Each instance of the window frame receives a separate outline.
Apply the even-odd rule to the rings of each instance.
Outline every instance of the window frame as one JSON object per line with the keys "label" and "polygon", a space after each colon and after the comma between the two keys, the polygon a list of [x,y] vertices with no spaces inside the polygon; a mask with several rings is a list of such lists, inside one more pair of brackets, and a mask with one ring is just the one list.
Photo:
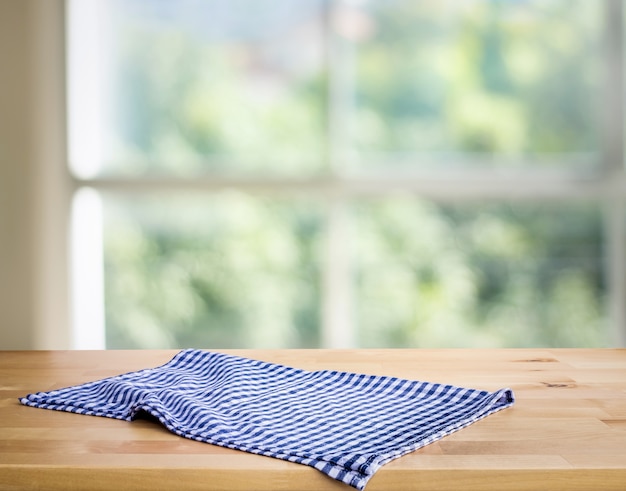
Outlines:
{"label": "window frame", "polygon": [[[354,175],[345,171],[344,164],[349,153],[345,147],[343,132],[349,116],[344,102],[351,89],[351,46],[330,29],[335,9],[348,0],[329,1],[325,17],[326,51],[329,70],[328,125],[328,172],[327,176],[298,179],[290,178],[232,178],[217,175],[190,179],[169,177],[125,178],[97,177],[69,172],[72,184],[70,195],[77,196],[85,187],[100,192],[107,191],[141,193],[164,191],[192,191],[215,192],[226,189],[236,189],[253,195],[290,196],[324,196],[328,205],[325,224],[326,242],[323,252],[321,328],[322,348],[352,348],[357,345],[352,306],[352,273],[349,260],[350,203],[357,198],[391,196],[408,193],[423,199],[453,203],[480,201],[504,201],[520,202],[553,201],[562,202],[588,200],[598,203],[602,208],[606,241],[605,273],[607,280],[607,309],[610,319],[610,339],[613,346],[626,346],[626,168],[624,164],[624,122],[626,99],[624,77],[624,9],[622,0],[606,0],[605,8],[604,64],[606,71],[602,120],[604,137],[598,170],[592,173],[573,170],[538,171],[528,167],[497,174],[487,170],[460,170],[432,173],[418,171],[392,175]],[[75,278],[73,284],[74,303],[79,292],[94,285],[85,284],[85,279]],[[74,333],[86,329],[87,321],[75,319]],[[71,70],[68,85],[72,87]]]}

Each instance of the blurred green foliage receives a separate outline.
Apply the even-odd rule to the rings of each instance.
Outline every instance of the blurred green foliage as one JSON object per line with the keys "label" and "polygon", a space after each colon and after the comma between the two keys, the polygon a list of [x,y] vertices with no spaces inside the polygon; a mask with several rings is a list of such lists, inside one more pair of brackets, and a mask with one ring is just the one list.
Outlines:
{"label": "blurred green foliage", "polygon": [[[342,102],[350,122],[343,145],[355,150],[351,173],[373,169],[394,173],[401,166],[436,172],[435,167],[485,165],[506,167],[523,158],[542,166],[553,157],[573,169],[599,151],[598,96],[601,30],[599,2],[580,1],[380,1],[348,8],[335,34],[351,47],[353,76],[352,98]],[[359,346],[600,346],[607,345],[602,218],[596,203],[428,203],[415,196],[391,196],[373,199],[354,199],[349,205],[352,233],[353,308]],[[105,254],[107,347],[319,347],[326,209],[325,198],[255,197],[234,191],[136,196],[106,193]],[[299,17],[292,12],[251,36],[222,25],[218,40],[161,20],[119,17],[115,63],[113,145],[104,174],[141,177],[164,175],[193,178],[204,173],[242,177],[325,175],[328,170],[328,120],[329,79],[320,24],[324,2],[306,3],[318,7]],[[208,15],[208,6],[197,15]]]}
{"label": "blurred green foliage", "polygon": [[107,345],[119,347],[191,347],[195,346],[244,347],[304,347],[319,344],[317,327],[319,323],[316,301],[319,297],[318,246],[320,221],[319,212],[310,204],[254,199],[236,192],[227,192],[211,196],[173,196],[153,198],[135,198],[107,195],[106,252]]}
{"label": "blurred green foliage", "polygon": [[578,1],[507,1],[434,2],[388,1],[372,2],[368,12],[374,20],[369,35],[359,43],[356,56],[354,144],[365,162],[378,153],[435,152],[442,157],[436,165],[446,165],[445,155],[467,154],[494,155],[493,166],[511,165],[506,157],[568,155],[571,165],[576,163],[571,154],[598,152],[600,129],[597,109],[601,101],[602,43],[601,3]]}
{"label": "blurred green foliage", "polygon": [[601,248],[600,212],[596,207],[588,205],[533,205],[477,204],[469,206],[426,204],[411,198],[396,198],[365,203],[357,210],[358,238],[356,253],[358,260],[358,323],[363,346],[402,346],[475,347],[603,346],[607,343],[603,299],[603,252]]}

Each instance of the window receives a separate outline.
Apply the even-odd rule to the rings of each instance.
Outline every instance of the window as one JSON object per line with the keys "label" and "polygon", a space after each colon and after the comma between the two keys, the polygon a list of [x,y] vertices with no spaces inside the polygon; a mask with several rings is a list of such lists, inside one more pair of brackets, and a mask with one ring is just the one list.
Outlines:
{"label": "window", "polygon": [[399,0],[213,1],[68,1],[68,63],[70,167],[77,183],[74,251],[78,337],[85,335],[83,345],[117,347],[308,347],[605,346],[623,343],[626,240],[626,180],[623,161],[622,3],[618,1],[420,1]]}

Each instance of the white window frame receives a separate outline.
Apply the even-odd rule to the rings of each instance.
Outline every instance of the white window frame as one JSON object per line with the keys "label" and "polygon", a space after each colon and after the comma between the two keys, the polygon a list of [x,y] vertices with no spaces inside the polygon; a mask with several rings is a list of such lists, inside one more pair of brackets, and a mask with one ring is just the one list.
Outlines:
{"label": "white window frame", "polygon": [[[602,206],[606,236],[606,272],[612,346],[626,346],[626,170],[624,164],[624,112],[625,104],[623,23],[624,15],[622,0],[606,0],[605,66],[607,70],[603,118],[604,134],[601,162],[596,173],[583,175],[574,171],[562,170],[550,172],[533,170],[531,166],[520,166],[516,172],[499,173],[471,170],[432,174],[417,172],[400,175],[372,175],[356,176],[344,171],[350,150],[343,147],[342,131],[347,127],[349,108],[344,106],[351,88],[350,46],[327,28],[327,49],[330,72],[329,119],[329,175],[324,178],[302,179],[227,178],[215,176],[190,180],[177,178],[101,178],[89,173],[72,172],[70,194],[83,203],[90,202],[97,214],[97,191],[109,191],[140,193],[164,190],[200,190],[209,192],[235,188],[248,193],[262,195],[322,195],[328,198],[329,205],[326,220],[327,242],[324,252],[322,279],[322,346],[329,348],[352,348],[357,346],[356,331],[352,314],[352,291],[349,249],[350,227],[349,204],[354,198],[369,196],[392,196],[397,193],[411,193],[422,198],[451,203],[506,200],[523,202],[592,200]],[[93,227],[93,216],[81,223],[78,209],[74,206],[74,244],[73,305],[89,306],[81,312],[75,312],[73,343],[74,348],[104,348],[102,273],[98,266],[91,270],[84,264],[101,262],[101,248],[90,248],[91,254],[82,265],[78,252],[84,248],[80,241],[98,232],[87,232],[84,228],[89,219]],[[81,297],[85,291],[95,291],[100,301]],[[69,128],[85,122],[76,120],[77,112],[73,121],[70,107]],[[329,10],[326,17],[329,25],[334,11]],[[73,79],[70,63],[69,84],[71,89]],[[94,335],[83,336],[87,329]],[[75,2],[85,4],[85,0]]]}

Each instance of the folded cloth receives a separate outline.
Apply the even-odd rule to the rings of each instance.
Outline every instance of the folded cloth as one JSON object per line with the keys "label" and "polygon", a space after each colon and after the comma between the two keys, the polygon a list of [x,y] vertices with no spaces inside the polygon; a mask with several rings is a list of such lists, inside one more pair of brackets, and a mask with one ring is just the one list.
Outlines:
{"label": "folded cloth", "polygon": [[510,388],[492,392],[397,378],[326,370],[311,371],[219,353],[199,350],[183,350],[165,365],[48,392],[33,393],[19,400],[24,405],[120,419],[130,421],[144,412],[152,415],[171,431],[183,437],[312,466],[331,477],[360,490],[381,466],[393,459],[424,446],[513,404],[514,398]]}

